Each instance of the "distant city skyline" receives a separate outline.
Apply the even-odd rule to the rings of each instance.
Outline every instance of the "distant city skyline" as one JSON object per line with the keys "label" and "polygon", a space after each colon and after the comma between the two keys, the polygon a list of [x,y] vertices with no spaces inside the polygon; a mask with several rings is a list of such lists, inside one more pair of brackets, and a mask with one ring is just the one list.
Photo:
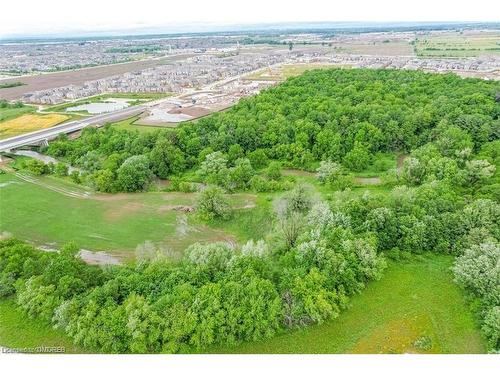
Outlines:
{"label": "distant city skyline", "polygon": [[226,0],[176,2],[176,3],[152,0],[143,0],[139,2],[87,0],[84,6],[61,0],[26,0],[21,4],[11,1],[2,4],[2,21],[0,25],[0,37],[72,34],[117,34],[129,32],[198,32],[222,29],[232,29],[253,24],[269,24],[299,22],[426,22],[498,22],[500,13],[498,2],[491,0],[475,0],[473,6],[457,0],[421,0],[410,4],[400,0],[361,1],[336,3],[332,1],[312,0],[305,2],[272,2],[268,0],[253,0],[244,4]]}

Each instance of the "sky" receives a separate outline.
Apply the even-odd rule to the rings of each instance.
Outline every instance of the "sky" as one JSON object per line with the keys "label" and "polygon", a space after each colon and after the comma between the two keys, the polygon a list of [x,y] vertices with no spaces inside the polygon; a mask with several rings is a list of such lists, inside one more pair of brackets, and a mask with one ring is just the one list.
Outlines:
{"label": "sky", "polygon": [[4,0],[0,9],[0,36],[69,33],[73,34],[97,32],[103,33],[119,30],[160,29],[166,32],[172,32],[178,29],[182,32],[192,31],[215,26],[233,26],[262,23],[301,22],[334,22],[357,21],[382,22],[397,21],[500,21],[500,1],[492,0],[342,0],[303,0],[299,1],[253,0],[115,0],[87,0],[83,1],[61,0]]}

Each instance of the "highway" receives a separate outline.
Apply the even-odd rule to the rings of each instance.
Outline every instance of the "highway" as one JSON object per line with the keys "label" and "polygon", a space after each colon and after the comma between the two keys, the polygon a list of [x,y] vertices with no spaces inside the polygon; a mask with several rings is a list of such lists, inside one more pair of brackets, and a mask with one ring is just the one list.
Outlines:
{"label": "highway", "polygon": [[[226,78],[209,84],[199,90],[188,89],[176,96],[168,97],[150,101],[144,104],[130,107],[100,115],[89,117],[79,120],[72,121],[48,128],[6,139],[0,141],[0,152],[10,151],[23,146],[40,144],[41,142],[53,140],[59,135],[64,133],[67,134],[80,130],[90,125],[103,125],[108,122],[113,122],[128,118],[142,113],[147,108],[152,107],[163,102],[168,102],[195,92],[200,91],[216,89],[220,85],[233,81],[253,73],[262,69],[262,67],[253,71],[244,73],[240,75]],[[272,67],[281,65],[283,63],[280,63],[269,66]]]}
{"label": "highway", "polygon": [[64,133],[67,134],[80,130],[90,125],[103,125],[108,122],[118,121],[141,113],[146,109],[146,105],[137,105],[113,112],[77,120],[67,122],[59,125],[25,134],[2,140],[0,140],[0,152],[4,152],[28,145],[35,145],[45,141],[51,140]]}

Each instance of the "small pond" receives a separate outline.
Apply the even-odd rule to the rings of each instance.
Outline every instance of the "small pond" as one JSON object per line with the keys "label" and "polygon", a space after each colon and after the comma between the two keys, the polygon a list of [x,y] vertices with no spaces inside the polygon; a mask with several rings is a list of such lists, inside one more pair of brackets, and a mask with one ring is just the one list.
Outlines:
{"label": "small pond", "polygon": [[131,99],[121,98],[109,98],[102,102],[83,104],[67,108],[66,111],[69,112],[82,111],[86,111],[90,114],[100,114],[114,111],[123,109],[130,106]]}

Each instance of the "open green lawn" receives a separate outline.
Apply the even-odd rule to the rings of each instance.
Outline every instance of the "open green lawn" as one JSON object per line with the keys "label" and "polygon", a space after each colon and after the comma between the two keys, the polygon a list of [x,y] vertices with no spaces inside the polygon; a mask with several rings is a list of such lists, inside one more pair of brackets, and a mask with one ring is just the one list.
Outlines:
{"label": "open green lawn", "polygon": [[109,195],[105,194],[91,194],[89,198],[68,196],[67,193],[81,195],[86,192],[81,187],[54,177],[36,177],[36,184],[22,180],[10,173],[0,175],[0,232],[8,232],[19,238],[50,247],[58,247],[70,241],[74,241],[82,248],[90,250],[106,250],[118,256],[128,258],[133,256],[135,248],[147,240],[166,246],[175,251],[181,251],[194,242],[208,242],[219,241],[242,242],[253,237],[252,228],[263,229],[258,224],[241,229],[239,224],[251,220],[255,213],[260,218],[263,214],[255,205],[256,196],[251,194],[233,194],[229,196],[230,202],[235,211],[235,219],[227,228],[216,224],[209,226],[196,219],[193,214],[175,210],[175,206],[194,206],[197,198],[197,193],[157,192]]}
{"label": "open green lawn", "polygon": [[[453,283],[450,270],[453,260],[453,256],[427,254],[404,262],[392,262],[380,281],[370,283],[362,293],[352,298],[350,308],[342,313],[338,318],[328,323],[284,334],[263,342],[247,343],[234,347],[223,347],[213,348],[210,352],[225,353],[485,353],[485,345],[477,328],[475,320],[467,305],[461,290]],[[414,343],[420,339],[430,345],[427,350],[417,348]]]}
{"label": "open green lawn", "polygon": [[43,347],[64,347],[66,353],[80,353],[85,351],[74,345],[71,339],[65,335],[63,331],[59,330],[55,330],[39,319],[31,319],[15,305],[14,299],[0,299],[0,345],[12,349],[32,348]]}

